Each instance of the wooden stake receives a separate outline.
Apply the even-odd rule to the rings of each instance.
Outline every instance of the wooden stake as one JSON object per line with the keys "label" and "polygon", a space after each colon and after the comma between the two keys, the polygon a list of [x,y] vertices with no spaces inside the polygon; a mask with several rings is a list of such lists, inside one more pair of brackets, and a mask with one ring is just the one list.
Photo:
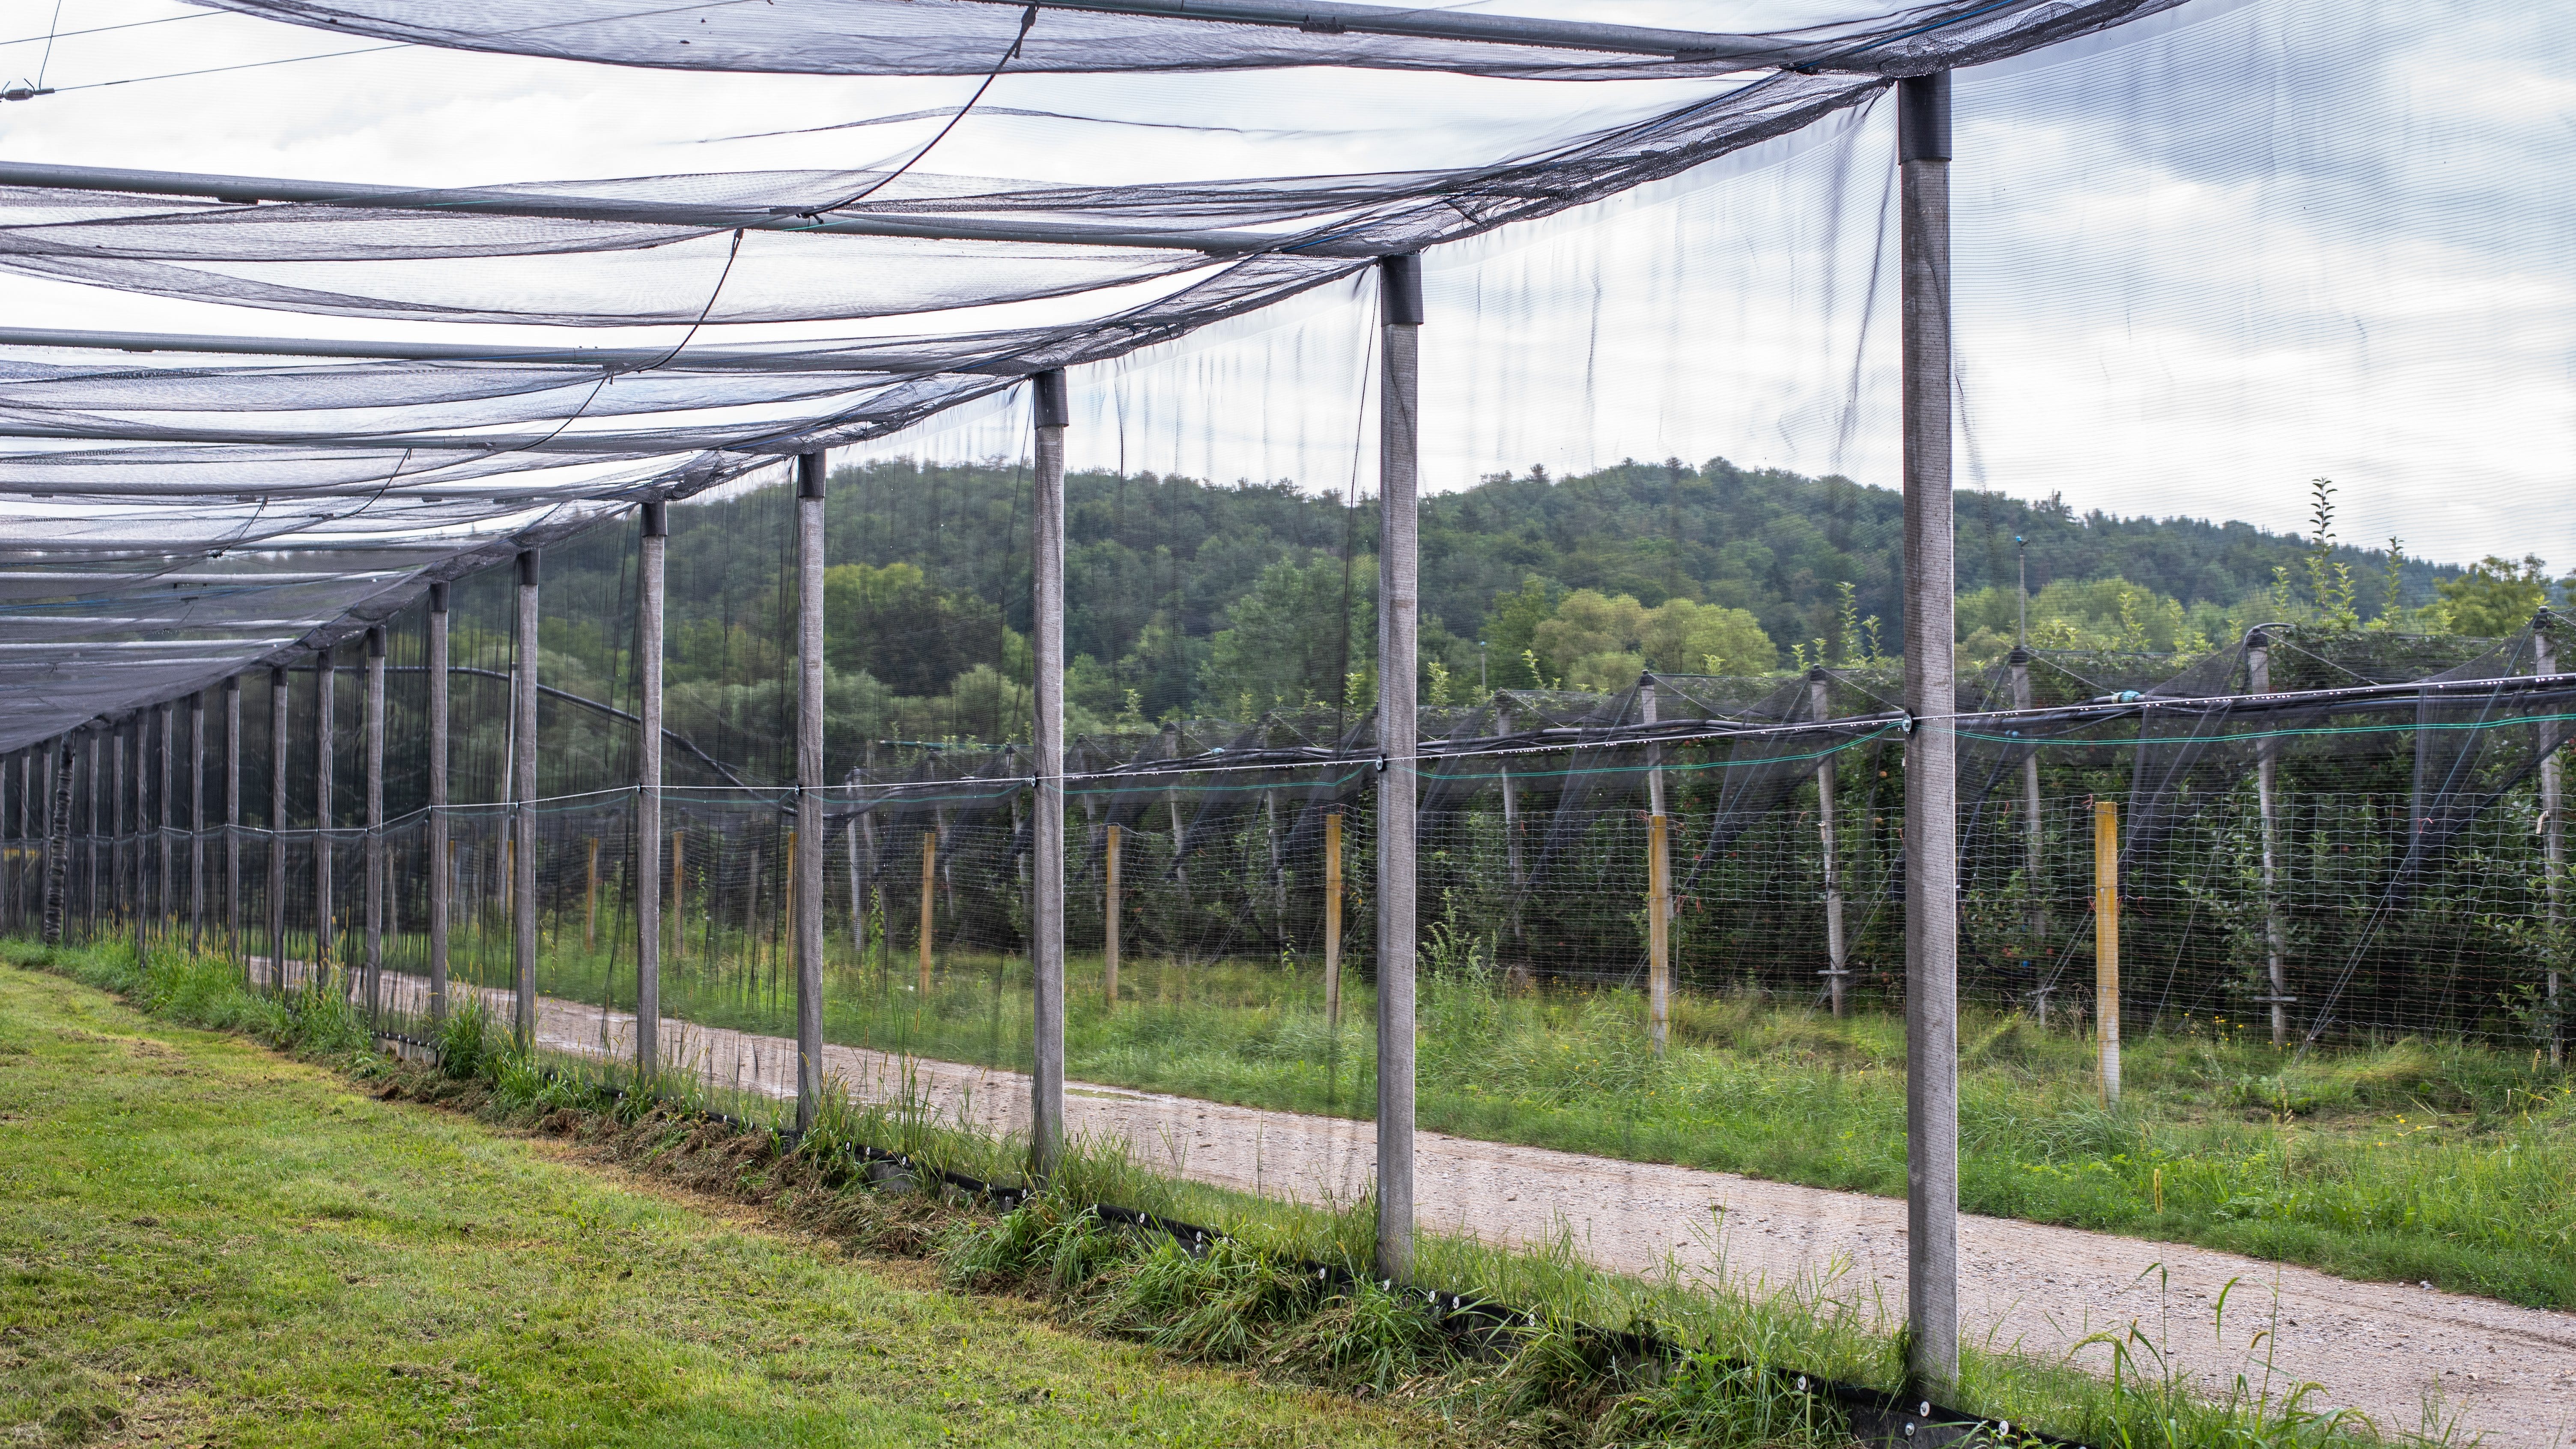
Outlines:
{"label": "wooden stake", "polygon": [[937,839],[935,834],[925,833],[923,837],[919,913],[918,950],[919,996],[925,1003],[931,991],[936,873]]}
{"label": "wooden stake", "polygon": [[1106,879],[1104,909],[1104,994],[1110,1009],[1114,1011],[1119,995],[1119,973],[1121,922],[1121,858],[1122,828],[1112,822],[1106,828],[1105,865]]}
{"label": "wooden stake", "polygon": [[2120,1035],[2118,886],[2118,829],[2115,803],[2097,799],[2094,810],[2097,989],[2096,1007],[2100,1090],[2105,1106],[2117,1107],[2120,1093]]}
{"label": "wooden stake", "polygon": [[1342,812],[1335,810],[1325,817],[1325,867],[1324,980],[1328,1026],[1338,1029],[1341,1013],[1342,873]]}
{"label": "wooden stake", "polygon": [[675,830],[671,835],[671,867],[670,944],[669,959],[675,963],[683,957],[685,943],[685,922],[682,913],[684,898],[684,832]]}
{"label": "wooden stake", "polygon": [[596,934],[600,841],[596,836],[588,838],[587,853],[585,906],[586,910],[585,935],[585,950],[596,950]]}
{"label": "wooden stake", "polygon": [[1665,1054],[1668,1037],[1671,987],[1670,974],[1670,899],[1667,815],[1656,813],[1649,818],[1649,1021],[1651,1049],[1659,1056]]}

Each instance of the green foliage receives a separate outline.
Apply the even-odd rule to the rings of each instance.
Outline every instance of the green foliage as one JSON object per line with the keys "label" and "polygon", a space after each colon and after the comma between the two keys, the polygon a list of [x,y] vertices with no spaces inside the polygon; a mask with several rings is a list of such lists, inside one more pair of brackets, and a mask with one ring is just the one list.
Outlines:
{"label": "green foliage", "polygon": [[2359,626],[2355,579],[2349,562],[2337,557],[2337,544],[2332,527],[2335,509],[2331,496],[2337,491],[2329,479],[2317,477],[2311,483],[2311,532],[2304,562],[2314,622],[2329,629],[2350,629]]}
{"label": "green foliage", "polygon": [[2549,602],[2549,585],[2542,560],[2530,555],[2518,562],[2491,554],[2456,578],[2446,579],[2436,585],[2443,626],[2451,632],[2476,637],[2504,637],[2527,627],[2535,613]]}
{"label": "green foliage", "polygon": [[1203,671],[1204,698],[1247,696],[1250,709],[1235,708],[1246,716],[1272,708],[1332,704],[1347,674],[1364,669],[1375,656],[1374,570],[1364,579],[1327,554],[1303,561],[1285,557],[1263,568],[1249,590],[1227,607],[1228,626],[1213,635]]}
{"label": "green foliage", "polygon": [[1606,596],[1588,588],[1566,595],[1551,616],[1532,630],[1532,644],[1552,677],[1560,676],[1574,688],[1613,693],[1631,686],[1645,669],[1678,674],[1760,673],[1776,666],[1776,650],[1753,616],[1746,611],[1673,598],[1649,610],[1631,595]]}

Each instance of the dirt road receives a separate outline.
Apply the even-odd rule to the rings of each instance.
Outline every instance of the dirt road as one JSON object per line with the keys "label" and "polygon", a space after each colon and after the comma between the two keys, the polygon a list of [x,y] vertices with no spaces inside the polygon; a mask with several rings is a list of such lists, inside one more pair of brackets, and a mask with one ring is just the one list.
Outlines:
{"label": "dirt road", "polygon": [[[2212,1386],[2266,1372],[2247,1348],[2261,1329],[2275,1387],[2314,1380],[2328,1405],[2356,1407],[2388,1431],[2419,1429],[2429,1409],[2490,1445],[2545,1449],[2576,1445],[2576,1314],[2527,1309],[2415,1286],[2356,1282],[2216,1251],[1975,1215],[1961,1219],[1962,1309],[1967,1336],[2034,1355],[2062,1355],[2090,1334],[2135,1326]],[[1423,1133],[1417,1139],[1417,1195],[1424,1227],[1515,1245],[1570,1237],[1586,1260],[1616,1271],[1653,1274],[1666,1264],[1742,1287],[1797,1285],[1903,1317],[1905,1232],[1902,1202],[1663,1165],[1635,1163]],[[1229,1188],[1346,1204],[1362,1194],[1375,1157],[1371,1124],[1076,1083],[1068,1086],[1068,1130],[1127,1142],[1178,1175]],[[1025,1129],[1030,1085],[1024,1075],[831,1046],[825,1068],[860,1092],[886,1092],[907,1073],[940,1114],[1000,1130]],[[665,1020],[662,1041],[681,1041],[708,1078],[781,1098],[793,1094],[793,1041]],[[621,1055],[631,1048],[632,1016],[548,997],[539,1011],[542,1044],[569,1053]],[[388,1005],[425,1010],[425,981],[388,976]],[[2095,1346],[2078,1360],[2107,1368],[2107,1351]],[[2232,1281],[2222,1326],[2215,1305]]]}

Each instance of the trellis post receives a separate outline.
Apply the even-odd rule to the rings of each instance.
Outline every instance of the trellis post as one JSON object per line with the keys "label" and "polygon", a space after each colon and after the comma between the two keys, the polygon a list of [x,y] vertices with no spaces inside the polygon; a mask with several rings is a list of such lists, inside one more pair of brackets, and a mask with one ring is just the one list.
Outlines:
{"label": "trellis post", "polygon": [[[1671,992],[1669,871],[1669,833],[1660,745],[1651,741],[1647,744],[1649,809],[1648,830],[1648,897],[1649,977],[1648,1004],[1650,1049],[1659,1057],[1667,1050]],[[1652,674],[1642,674],[1638,684],[1642,722],[1649,725],[1657,724],[1659,690]]]}
{"label": "trellis post", "polygon": [[224,809],[225,912],[224,919],[228,948],[237,967],[246,967],[247,956],[242,943],[240,914],[242,801],[241,776],[242,693],[240,675],[227,676],[223,686],[225,718]]}
{"label": "trellis post", "polygon": [[272,758],[270,776],[268,903],[268,946],[272,987],[282,991],[287,984],[285,967],[287,782],[289,759],[289,672],[282,664],[270,669],[270,733]]}
{"label": "trellis post", "polygon": [[[2544,908],[2552,940],[2561,924],[2561,894],[2564,869],[2564,830],[2561,818],[2562,768],[2558,754],[2559,734],[2555,723],[2542,723],[2537,744],[2543,851]],[[2564,1065],[2564,1031],[2556,1022],[2562,986],[2562,972],[2554,959],[2546,975],[2545,998],[2553,1025],[2547,1047],[2552,1066]],[[2544,612],[2533,621],[2534,675],[2547,676],[2557,672],[2552,616]]]}
{"label": "trellis post", "polygon": [[660,977],[662,960],[661,835],[662,830],[665,590],[668,531],[666,501],[652,498],[640,508],[638,616],[635,667],[639,690],[639,724],[637,764],[635,903],[637,922],[636,1072],[648,1084],[659,1072]]}
{"label": "trellis post", "polygon": [[[2277,743],[2265,730],[2256,741],[2259,869],[2265,927],[2269,1020],[2272,1045],[2279,1049],[2287,1043],[2287,1007],[2295,1000],[2287,992],[2285,934],[2278,907]],[[2244,641],[2249,693],[2257,695],[2270,693],[2268,633],[2259,628],[2249,632]]]}
{"label": "trellis post", "polygon": [[47,751],[45,828],[47,837],[43,915],[43,936],[48,945],[60,945],[65,937],[68,912],[69,842],[75,743],[68,733],[50,744]]}
{"label": "trellis post", "polygon": [[1107,1009],[1112,1013],[1116,1011],[1119,995],[1120,936],[1122,927],[1121,882],[1122,827],[1114,820],[1105,827],[1104,939],[1104,998]]}
{"label": "trellis post", "polygon": [[1064,908],[1065,758],[1063,732],[1064,641],[1065,435],[1070,419],[1067,379],[1062,370],[1047,370],[1032,377],[1035,450],[1033,561],[1034,777],[1032,951],[1035,1013],[1033,1142],[1036,1174],[1051,1177],[1060,1163],[1065,1129],[1065,947]]}
{"label": "trellis post", "polygon": [[[1817,746],[1822,752],[1817,772],[1818,820],[1828,964],[1820,973],[1827,981],[1831,1014],[1838,1019],[1845,1015],[1849,969],[1836,815],[1838,784],[1837,757],[1830,737],[1824,737]],[[1809,669],[1809,715],[1821,725],[1830,718],[1829,675],[1821,665]]]}
{"label": "trellis post", "polygon": [[432,1022],[445,1021],[449,983],[452,867],[450,856],[449,780],[450,638],[449,584],[442,581],[429,585],[424,663],[427,673],[427,869],[429,1009]]}
{"label": "trellis post", "polygon": [[205,890],[205,795],[206,715],[204,691],[200,688],[190,696],[190,806],[188,816],[190,837],[189,888],[192,949],[203,949]]}
{"label": "trellis post", "polygon": [[1418,526],[1418,342],[1425,311],[1418,254],[1387,257],[1380,262],[1381,421],[1378,670],[1379,770],[1377,840],[1377,1266],[1381,1277],[1398,1282],[1411,1276],[1414,1223],[1416,858],[1415,788],[1419,541]]}
{"label": "trellis post", "polygon": [[792,859],[796,980],[797,1126],[800,1133],[811,1129],[823,1104],[822,1039],[823,861],[826,845],[823,828],[824,714],[824,572],[826,453],[818,449],[797,456],[797,619],[796,832]]}
{"label": "trellis post", "polygon": [[2121,1089],[2119,917],[2119,856],[2117,810],[2114,801],[2099,798],[2094,802],[2096,982],[2096,1024],[2099,1086],[2104,1106],[2117,1108]]}
{"label": "trellis post", "polygon": [[1949,246],[1950,74],[1938,72],[1898,82],[1901,211],[1905,628],[1905,708],[1909,717],[1903,826],[1907,955],[1908,1258],[1909,1378],[1926,1389],[1952,1385],[1958,1373],[1957,1227],[1957,944],[1954,626],[1955,604]]}
{"label": "trellis post", "polygon": [[175,732],[176,708],[174,700],[160,705],[159,797],[158,801],[157,902],[160,930],[166,933],[173,929],[177,910],[173,833],[176,823],[173,801],[175,778]]}
{"label": "trellis post", "polygon": [[516,557],[516,659],[512,682],[512,830],[511,889],[514,960],[514,1038],[522,1050],[532,1050],[536,1041],[537,881],[537,690],[540,555],[535,549],[521,550]]}
{"label": "trellis post", "polygon": [[364,893],[364,950],[368,1017],[371,1023],[380,1021],[382,1005],[383,936],[385,920],[386,878],[383,777],[386,719],[386,640],[382,627],[370,627],[365,636],[364,717],[362,723],[364,750],[365,870]]}
{"label": "trellis post", "polygon": [[[331,835],[336,823],[333,793],[335,755],[336,671],[333,648],[326,647],[316,652],[315,741],[317,752],[315,782],[315,823],[312,858],[314,881],[312,984],[318,989],[335,969],[336,927],[333,882],[334,850]],[[340,984],[345,996],[352,982]]]}
{"label": "trellis post", "polygon": [[[2026,921],[2033,961],[2045,959],[2048,917],[2044,869],[2043,809],[2040,791],[2040,764],[2036,745],[2025,746],[2020,767],[2024,824],[2024,889],[2028,907]],[[2012,708],[2021,713],[2034,708],[2029,666],[2033,657],[2018,644],[2009,656]],[[2035,988],[2035,1013],[2038,1025],[2046,1026],[2049,988],[2041,982]]]}

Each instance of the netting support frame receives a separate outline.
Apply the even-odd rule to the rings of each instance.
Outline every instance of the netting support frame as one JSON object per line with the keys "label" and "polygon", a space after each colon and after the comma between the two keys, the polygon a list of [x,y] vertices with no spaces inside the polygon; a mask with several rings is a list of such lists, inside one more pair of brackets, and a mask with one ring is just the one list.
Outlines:
{"label": "netting support frame", "polygon": [[1061,1160],[1065,1128],[1065,757],[1063,702],[1065,669],[1065,437],[1071,414],[1065,372],[1050,369],[1031,378],[1035,462],[1032,548],[1033,764],[1034,795],[1031,947],[1034,1013],[1032,1171],[1040,1181],[1052,1176]]}
{"label": "netting support frame", "polygon": [[384,767],[386,722],[386,638],[381,626],[368,629],[365,638],[364,712],[363,716],[364,754],[365,865],[363,930],[366,1007],[370,1023],[381,1020],[386,887]]}
{"label": "netting support frame", "polygon": [[286,985],[284,940],[286,927],[285,836],[289,742],[289,673],[282,663],[270,668],[270,699],[271,785],[268,821],[267,922],[267,959],[271,987],[282,990]]}
{"label": "netting support frame", "polygon": [[1905,857],[1908,1176],[1908,1375],[1918,1390],[1945,1390],[1957,1381],[1959,1321],[1957,1287],[1957,871],[1952,374],[1949,247],[1950,75],[1945,71],[1898,82],[1901,211],[1905,626],[1904,706],[1910,718],[1903,837]]}
{"label": "netting support frame", "polygon": [[1380,527],[1377,714],[1381,756],[1378,777],[1376,1252],[1378,1274],[1389,1282],[1406,1281],[1412,1266],[1414,1226],[1417,665],[1419,609],[1418,408],[1419,331],[1424,319],[1419,255],[1407,254],[1381,260]]}

